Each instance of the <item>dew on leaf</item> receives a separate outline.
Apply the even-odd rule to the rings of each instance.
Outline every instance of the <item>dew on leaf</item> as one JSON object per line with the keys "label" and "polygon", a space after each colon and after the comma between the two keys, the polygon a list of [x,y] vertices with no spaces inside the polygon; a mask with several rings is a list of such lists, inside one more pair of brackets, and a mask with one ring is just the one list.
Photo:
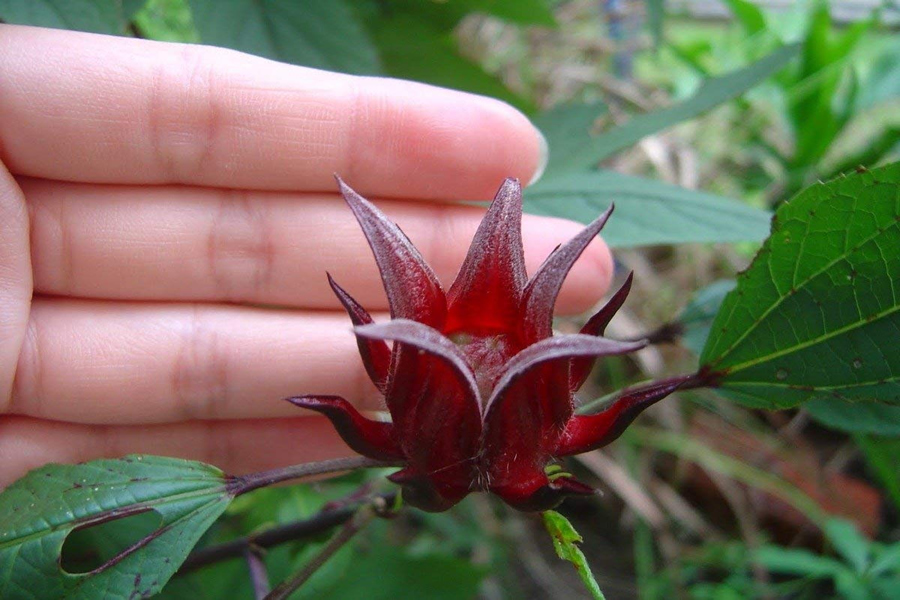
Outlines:
{"label": "dew on leaf", "polygon": [[788,373],[789,374],[787,370],[782,368],[780,368],[775,372],[776,379],[780,380],[784,380],[788,377]]}
{"label": "dew on leaf", "polygon": [[862,360],[860,358],[856,358],[852,361],[852,365],[854,369],[858,369],[862,368],[863,364]]}

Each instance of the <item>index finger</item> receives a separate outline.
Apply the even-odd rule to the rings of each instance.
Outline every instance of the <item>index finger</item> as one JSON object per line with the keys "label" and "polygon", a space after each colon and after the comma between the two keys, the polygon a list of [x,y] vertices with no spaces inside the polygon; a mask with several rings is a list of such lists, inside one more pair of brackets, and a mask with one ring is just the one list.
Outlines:
{"label": "index finger", "polygon": [[501,101],[421,84],[382,78],[350,76],[284,64],[224,49],[0,24],[0,156],[14,174],[80,182],[148,184],[176,183],[252,189],[319,191],[334,189],[333,172],[355,183],[363,193],[382,196],[445,199],[488,199],[503,177],[514,176],[528,182],[540,168],[542,149],[540,134],[522,114]]}

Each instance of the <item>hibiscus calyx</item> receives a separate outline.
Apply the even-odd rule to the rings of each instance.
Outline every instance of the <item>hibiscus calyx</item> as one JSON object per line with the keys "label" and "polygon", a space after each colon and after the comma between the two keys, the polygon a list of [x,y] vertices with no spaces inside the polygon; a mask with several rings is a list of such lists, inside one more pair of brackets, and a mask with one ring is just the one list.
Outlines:
{"label": "hibiscus calyx", "polygon": [[552,335],[553,305],[568,271],[610,216],[612,207],[568,242],[558,247],[530,279],[526,275],[521,236],[522,199],[519,181],[509,178],[503,183],[477,231],[459,274],[447,293],[404,233],[374,206],[338,179],[340,189],[372,248],[386,289],[392,320],[375,324],[366,310],[329,276],[331,287],[350,316],[366,372],[384,396],[391,422],[374,421],[362,415],[345,399],[334,396],[305,396],[288,399],[296,405],[324,414],[351,449],[368,457],[402,463],[403,468],[388,478],[403,487],[404,501],[425,510],[442,512],[472,492],[492,492],[519,510],[547,510],[569,495],[593,494],[593,489],[560,470],[547,467],[559,458],[595,449],[612,442],[641,411],[683,385],[689,378],[678,378],[624,391],[603,413],[576,416],[574,392],[585,382],[597,357],[630,353],[644,346],[645,342],[621,342],[603,337],[604,330],[630,290],[631,277],[576,335]]}

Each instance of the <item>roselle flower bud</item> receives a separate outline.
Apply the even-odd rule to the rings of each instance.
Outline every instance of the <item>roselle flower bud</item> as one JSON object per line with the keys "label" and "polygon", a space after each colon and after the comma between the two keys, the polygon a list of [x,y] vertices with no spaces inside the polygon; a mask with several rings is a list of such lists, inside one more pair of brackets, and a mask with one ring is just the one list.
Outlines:
{"label": "roselle flower bud", "polygon": [[567,474],[547,475],[546,466],[556,459],[596,449],[615,440],[640,411],[674,391],[681,381],[673,380],[625,392],[599,415],[574,415],[574,394],[587,379],[596,357],[629,353],[646,345],[641,342],[620,342],[601,337],[607,325],[626,298],[632,277],[577,334],[553,336],[552,320],[555,301],[569,269],[610,217],[612,207],[570,241],[558,247],[529,280],[526,274],[521,236],[522,197],[518,180],[505,180],[477,231],[458,276],[446,294],[428,265],[400,229],[370,203],[338,179],[343,196],[359,222],[374,253],[387,294],[392,321],[375,325],[367,312],[329,276],[330,285],[349,314],[367,372],[384,397],[392,422],[378,422],[364,417],[345,399],[334,396],[304,396],[290,399],[295,405],[325,414],[351,449],[367,457],[403,463],[404,468],[389,478],[402,486],[404,501],[427,511],[444,511],[473,491],[490,491],[519,510],[545,510],[558,504],[567,494],[592,494],[594,490]]}

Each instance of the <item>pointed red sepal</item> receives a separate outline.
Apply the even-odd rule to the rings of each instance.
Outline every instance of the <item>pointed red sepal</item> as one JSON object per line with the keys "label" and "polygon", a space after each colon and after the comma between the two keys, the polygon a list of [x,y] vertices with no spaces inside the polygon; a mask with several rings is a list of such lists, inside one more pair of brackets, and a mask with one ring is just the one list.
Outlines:
{"label": "pointed red sepal", "polygon": [[441,329],[446,317],[446,297],[435,275],[405,234],[376,207],[353,190],[336,176],[342,194],[360,224],[372,250],[381,275],[393,318],[407,318]]}
{"label": "pointed red sepal", "polygon": [[526,275],[521,231],[522,203],[521,187],[517,179],[509,178],[502,184],[474,237],[464,262],[448,293],[448,319],[443,331],[454,332],[461,327],[471,330],[479,329],[511,331],[520,320],[519,313],[522,291],[526,282]]}
{"label": "pointed red sepal", "polygon": [[402,496],[404,503],[428,512],[444,512],[456,504],[469,493],[468,488],[464,487],[441,485],[432,478],[424,477],[411,469],[407,468],[396,472],[387,478],[394,483],[402,486],[403,490]]}
{"label": "pointed red sepal", "polygon": [[[480,414],[480,404],[478,388],[474,377],[459,347],[435,329],[421,323],[404,319],[394,319],[388,322],[354,327],[356,336],[368,339],[391,340],[412,346],[441,360],[449,367],[456,384],[455,392],[466,405],[460,408],[471,411],[476,415]],[[400,377],[399,372],[394,378]]]}
{"label": "pointed red sepal", "polygon": [[603,447],[617,439],[642,411],[664,398],[691,380],[695,376],[682,376],[626,390],[609,408],[598,414],[575,416],[570,420],[558,442],[558,446],[554,454],[559,457],[578,454]]}
{"label": "pointed red sepal", "polygon": [[[374,340],[357,337],[358,349],[368,375],[380,392],[384,393],[391,360],[391,349],[384,340]],[[373,323],[373,319],[365,309],[342,288],[338,285],[329,273],[327,273],[328,281],[333,291],[349,315],[354,326],[364,325]]]}
{"label": "pointed red sepal", "polygon": [[[633,272],[630,272],[623,284],[600,310],[590,318],[580,331],[581,334],[597,336],[604,335],[606,328],[611,320],[624,303],[631,289],[633,281]],[[581,359],[572,361],[570,377],[570,390],[574,392],[580,389],[589,376],[594,364],[594,359]]]}
{"label": "pointed red sepal", "polygon": [[557,490],[561,493],[567,496],[593,496],[598,494],[598,491],[592,487],[585,484],[572,477],[560,477],[551,482],[551,487]]}
{"label": "pointed red sepal", "polygon": [[[524,407],[510,408],[503,405],[512,402],[519,404],[532,404],[535,390],[520,390],[522,393],[514,393],[517,381],[524,378],[531,371],[546,363],[568,379],[568,364],[570,359],[576,358],[618,355],[633,352],[646,346],[645,342],[624,342],[580,334],[550,337],[528,347],[517,354],[510,360],[503,376],[498,382],[487,404],[485,423],[486,431],[496,419],[503,419],[500,413],[510,411],[514,412],[525,411]],[[572,412],[571,395],[566,388],[561,393],[566,399],[565,406],[545,406],[542,412],[545,420],[551,415],[559,415],[553,419],[563,418],[562,423],[566,422]]]}
{"label": "pointed red sepal", "polygon": [[576,334],[548,338],[523,350],[510,360],[506,371],[498,383],[487,405],[484,421],[482,463],[493,485],[505,486],[514,482],[531,481],[521,473],[522,468],[530,473],[536,464],[543,466],[556,450],[559,437],[573,414],[573,398],[568,388],[570,359],[574,358],[627,353],[643,347],[643,343],[618,342],[604,338]]}
{"label": "pointed red sepal", "polygon": [[338,396],[319,396],[309,395],[286,399],[296,406],[321,413],[329,419],[338,433],[351,449],[362,455],[376,460],[391,461],[405,460],[405,456],[396,440],[392,423],[374,421],[363,416],[346,400]]}
{"label": "pointed red sepal", "polygon": [[552,336],[552,322],[554,305],[564,280],[572,266],[587,246],[601,230],[615,207],[611,205],[601,216],[590,224],[572,239],[557,248],[544,262],[528,283],[524,291],[523,302],[524,321],[523,326],[523,342],[529,343]]}
{"label": "pointed red sepal", "polygon": [[489,490],[498,496],[513,508],[522,511],[531,512],[548,510],[558,506],[567,496],[583,496],[594,495],[598,493],[592,488],[571,477],[559,477],[551,481],[544,472],[536,471],[529,478],[520,478],[505,485],[494,485]]}
{"label": "pointed red sepal", "polygon": [[410,468],[425,475],[436,485],[440,481],[452,486],[464,480],[467,489],[482,430],[479,394],[476,382],[459,347],[435,330],[423,324],[403,319],[396,319],[385,323],[360,326],[354,329],[357,335],[369,338],[395,340],[395,357],[385,398]]}

